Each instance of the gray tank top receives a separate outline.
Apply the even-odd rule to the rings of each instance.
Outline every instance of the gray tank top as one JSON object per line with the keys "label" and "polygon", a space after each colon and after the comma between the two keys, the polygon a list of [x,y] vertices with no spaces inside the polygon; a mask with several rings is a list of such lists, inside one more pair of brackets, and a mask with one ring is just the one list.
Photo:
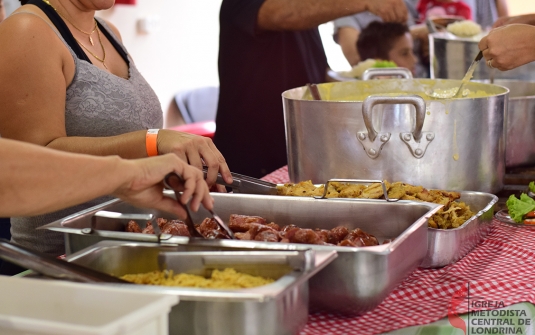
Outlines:
{"label": "gray tank top", "polygon": [[[66,96],[65,123],[67,136],[98,137],[107,137],[150,128],[162,128],[163,122],[163,113],[157,96],[136,68],[129,54],[129,80],[114,75],[78,58],[59,33],[55,27],[49,24],[72,54],[75,64],[75,74],[72,82],[67,89]],[[102,197],[77,206],[43,215],[31,217],[17,217],[11,218],[11,227],[12,241],[23,246],[42,252],[54,255],[60,255],[65,253],[63,233],[59,233],[46,230],[35,230],[39,227],[85,209],[99,204],[111,199],[110,197]],[[120,42],[103,20],[97,19],[120,44]],[[26,13],[39,16],[31,12],[21,11],[14,14]]]}

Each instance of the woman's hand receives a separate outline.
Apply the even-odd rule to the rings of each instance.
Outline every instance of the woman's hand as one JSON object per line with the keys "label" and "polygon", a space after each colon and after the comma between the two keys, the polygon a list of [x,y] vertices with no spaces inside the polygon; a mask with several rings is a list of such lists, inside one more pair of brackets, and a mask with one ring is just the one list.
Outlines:
{"label": "woman's hand", "polygon": [[125,182],[113,192],[113,195],[118,197],[136,206],[154,208],[175,214],[184,220],[187,214],[184,208],[178,204],[176,200],[166,196],[163,193],[163,180],[168,173],[174,172],[180,175],[184,181],[184,185],[179,188],[183,193],[179,201],[186,206],[191,197],[190,209],[197,211],[202,203],[205,208],[209,209],[213,209],[213,199],[210,195],[208,187],[205,181],[202,171],[189,165],[174,154],[168,154],[155,157],[133,160],[121,160],[119,164],[119,169],[126,177]]}
{"label": "woman's hand", "polygon": [[215,184],[218,171],[227,183],[232,183],[232,177],[229,169],[223,156],[209,138],[200,136],[166,129],[161,129],[158,135],[158,152],[162,154],[173,153],[182,159],[186,162],[202,171],[203,166],[207,166],[208,170],[206,180],[207,184],[211,186]]}
{"label": "woman's hand", "polygon": [[528,63],[535,60],[535,27],[530,25],[522,24],[512,24],[491,30],[489,34],[482,39],[479,43],[479,49],[483,51],[483,55],[487,62],[487,66],[498,69],[502,71],[510,70],[517,67]]}

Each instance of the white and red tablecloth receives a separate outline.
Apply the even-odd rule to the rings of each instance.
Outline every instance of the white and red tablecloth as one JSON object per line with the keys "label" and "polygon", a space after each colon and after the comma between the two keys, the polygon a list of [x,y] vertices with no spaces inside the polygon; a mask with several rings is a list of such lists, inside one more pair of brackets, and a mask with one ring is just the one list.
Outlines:
{"label": "white and red tablecloth", "polygon": [[[489,235],[464,258],[453,264],[439,269],[418,269],[399,285],[377,308],[363,315],[352,317],[328,313],[316,313],[310,315],[307,325],[301,334],[317,335],[340,334],[376,334],[410,326],[430,323],[450,315],[473,311],[474,306],[470,307],[470,297],[477,297],[471,301],[478,301],[477,309],[489,310],[522,302],[530,302],[535,304],[535,227],[517,226],[507,224],[494,220]],[[280,183],[289,182],[287,166],[261,178],[271,182]]]}

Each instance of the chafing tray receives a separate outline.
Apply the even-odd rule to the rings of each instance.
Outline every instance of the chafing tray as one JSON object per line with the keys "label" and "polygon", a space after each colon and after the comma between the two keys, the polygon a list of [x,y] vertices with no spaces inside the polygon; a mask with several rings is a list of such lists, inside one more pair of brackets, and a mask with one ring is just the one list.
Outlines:
{"label": "chafing tray", "polygon": [[[383,200],[355,199],[316,199],[312,198],[212,193],[215,200],[215,210],[223,220],[228,220],[231,214],[256,215],[261,216],[280,225],[293,224],[305,228],[319,228],[330,229],[343,224],[349,229],[360,228],[366,232],[374,235],[381,241],[394,238],[393,242],[377,246],[352,248],[345,247],[230,240],[189,240],[183,237],[172,237],[161,241],[165,244],[183,244],[191,248],[206,247],[223,249],[228,248],[243,248],[297,250],[312,248],[316,250],[337,250],[338,258],[310,280],[312,307],[353,314],[363,313],[374,308],[407,276],[420,265],[427,252],[427,221],[441,206],[436,204],[410,201],[387,202]],[[101,209],[126,213],[145,212],[149,210],[136,208],[119,200],[114,200],[44,226],[44,228],[65,232],[67,253],[77,251],[103,239],[139,239],[141,234],[102,230],[124,229],[122,225],[107,221],[96,222],[97,229],[90,234],[84,234],[84,228],[90,227],[93,214]],[[195,222],[199,222],[209,214],[201,210],[193,218]],[[158,217],[169,217],[169,214],[152,212]]]}
{"label": "chafing tray", "polygon": [[[241,272],[275,279],[274,283],[254,288],[233,290],[135,285],[136,289],[180,296],[181,303],[173,307],[169,316],[170,334],[215,335],[297,334],[306,324],[308,315],[308,279],[337,257],[335,251],[316,251],[311,250],[297,251],[209,251],[211,248],[199,248],[195,251],[184,252],[188,246],[163,246],[155,244],[118,241],[103,241],[67,257],[67,261],[95,269],[102,272],[119,276],[126,274],[143,273],[162,269],[162,266],[177,273],[188,273],[207,276],[214,269],[223,269],[229,267]],[[134,286],[126,284],[130,289]]]}
{"label": "chafing tray", "polygon": [[[482,192],[466,191],[458,191],[461,196],[459,200],[467,204],[475,214],[461,226],[457,228],[448,230],[442,229],[428,228],[428,247],[427,254],[420,266],[426,268],[436,268],[445,266],[454,263],[463,257],[478,244],[484,239],[490,230],[490,225],[494,215],[494,208],[499,198],[492,194]],[[380,182],[382,181],[332,179],[327,182],[339,181],[340,182],[363,182],[368,184],[372,182]],[[395,201],[398,199],[389,199],[383,183],[384,197],[389,201]],[[285,184],[278,184],[277,187],[281,187]],[[319,187],[323,184],[316,184],[315,187]],[[322,195],[325,197],[326,192]],[[323,188],[326,191],[327,187]]]}
{"label": "chafing tray", "polygon": [[426,257],[422,262],[421,267],[430,268],[435,268],[444,266],[455,262],[463,257],[478,244],[484,239],[490,230],[490,225],[494,215],[494,208],[499,198],[492,194],[480,192],[460,191],[461,197],[459,200],[466,203],[476,215],[475,215],[458,228],[445,230],[441,229],[428,228],[428,249]]}

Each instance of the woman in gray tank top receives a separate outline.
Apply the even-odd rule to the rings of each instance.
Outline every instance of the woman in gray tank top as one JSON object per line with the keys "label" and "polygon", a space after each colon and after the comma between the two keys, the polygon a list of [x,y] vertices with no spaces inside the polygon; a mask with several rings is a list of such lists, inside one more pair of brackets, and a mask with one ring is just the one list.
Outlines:
{"label": "woman in gray tank top", "polygon": [[[107,9],[113,5],[114,0],[81,2],[77,0],[23,0],[23,5],[0,25],[0,120],[0,133],[2,137],[25,141],[60,150],[101,156],[116,155],[129,159],[147,157],[146,135],[148,129],[158,129],[162,127],[162,110],[156,95],[136,68],[134,63],[122,45],[116,28],[99,19],[94,18],[95,10]],[[230,182],[231,176],[224,159],[210,139],[168,130],[159,130],[154,150],[158,154],[174,153],[192,165],[201,168],[203,164],[209,167],[208,184],[214,184],[218,170]],[[99,198],[74,207],[40,216],[11,218],[12,241],[51,255],[62,255],[65,250],[62,234],[35,229],[43,225],[107,200],[109,198]]]}

